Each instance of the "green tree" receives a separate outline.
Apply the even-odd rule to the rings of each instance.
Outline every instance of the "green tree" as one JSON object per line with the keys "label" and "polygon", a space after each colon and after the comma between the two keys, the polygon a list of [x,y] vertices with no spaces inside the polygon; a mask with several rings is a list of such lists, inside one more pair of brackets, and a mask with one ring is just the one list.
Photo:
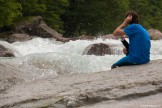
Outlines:
{"label": "green tree", "polygon": [[21,8],[21,5],[20,4],[15,2],[15,0],[0,0],[0,28],[4,26],[8,26],[12,24],[14,19],[21,15],[21,10],[20,12]]}
{"label": "green tree", "polygon": [[21,4],[22,8],[22,12],[23,16],[29,16],[42,15],[46,10],[46,5],[45,5],[43,0],[17,0],[17,2]]}
{"label": "green tree", "polygon": [[147,20],[150,25],[149,28],[152,28],[157,29],[162,31],[162,0],[148,0],[149,4],[149,6],[150,10],[148,14],[150,15],[148,19],[149,20]]}
{"label": "green tree", "polygon": [[66,37],[67,36],[78,36],[83,34],[92,35],[103,34],[112,33],[112,32],[115,28],[117,24],[121,23],[121,19],[123,19],[123,13],[128,9],[128,5],[129,1],[127,0],[121,0],[123,1],[115,0],[70,0],[70,6],[66,13],[64,17],[65,24],[64,28]]}
{"label": "green tree", "polygon": [[46,0],[46,2],[45,2],[47,10],[46,11],[43,16],[43,17],[48,25],[59,32],[61,33],[65,32],[63,30],[63,26],[64,22],[62,21],[61,16],[62,16],[69,5],[69,1],[67,0]]}
{"label": "green tree", "polygon": [[136,11],[139,15],[140,16],[140,20],[143,26],[144,24],[145,27],[149,27],[150,25],[148,22],[148,18],[151,17],[148,13],[150,12],[150,8],[149,7],[148,8],[149,4],[148,0],[130,0],[130,5],[129,3],[130,9],[131,10]]}
{"label": "green tree", "polygon": [[134,10],[135,11],[139,14],[140,18],[141,24],[148,29],[150,28],[154,28],[157,29],[162,30],[162,0],[130,0],[130,5],[129,3],[130,10]]}

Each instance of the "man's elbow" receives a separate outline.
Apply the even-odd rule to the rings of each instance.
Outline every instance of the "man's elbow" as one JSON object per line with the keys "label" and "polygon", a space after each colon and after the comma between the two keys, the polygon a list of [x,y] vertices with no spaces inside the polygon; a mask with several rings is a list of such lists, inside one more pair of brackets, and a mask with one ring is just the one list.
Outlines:
{"label": "man's elbow", "polygon": [[115,30],[113,33],[113,35],[117,37],[117,34]]}
{"label": "man's elbow", "polygon": [[125,35],[125,32],[122,30],[115,30],[113,33],[114,36],[116,37]]}

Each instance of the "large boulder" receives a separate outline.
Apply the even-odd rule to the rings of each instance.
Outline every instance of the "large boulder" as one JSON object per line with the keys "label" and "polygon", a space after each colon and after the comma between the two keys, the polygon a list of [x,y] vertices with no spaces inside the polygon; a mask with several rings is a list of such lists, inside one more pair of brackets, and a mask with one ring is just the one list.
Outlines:
{"label": "large boulder", "polygon": [[15,31],[13,32],[20,33],[25,33],[31,35],[33,34],[34,30],[32,30],[36,28],[35,27],[39,25],[42,20],[42,17],[38,16],[34,17],[29,20],[26,20],[19,22],[16,24]]}
{"label": "large boulder", "polygon": [[[7,67],[0,65],[2,75],[0,75],[0,88],[1,86],[1,82],[6,89],[3,89],[3,91],[0,91],[0,108],[161,108],[161,101],[162,95],[160,95],[162,92],[162,70],[161,66],[162,64],[162,60],[156,60],[144,65],[138,65],[121,67],[108,71],[92,73],[65,74],[57,77],[51,77],[43,79],[35,80],[36,81],[31,80],[27,82],[23,82],[19,83],[20,82],[15,81],[14,76],[21,75],[25,76],[22,70],[18,70],[8,64]],[[134,101],[133,106],[127,106],[130,105],[130,100],[135,100],[142,97],[146,97],[147,99],[146,101],[141,103]],[[5,80],[10,81],[14,81],[9,88],[4,81],[5,79],[4,74],[10,78]],[[159,94],[161,98],[147,98],[147,96],[154,94]],[[24,64],[17,67],[20,68],[29,69],[28,67],[24,67]],[[115,107],[116,105],[123,101],[125,105],[123,107],[123,103],[121,103],[119,107]],[[105,106],[92,106],[97,104],[98,103]],[[156,105],[148,104],[157,101]],[[16,71],[17,75],[13,74],[13,71]],[[31,71],[25,70],[29,73]],[[115,104],[111,104],[112,101]],[[9,83],[11,82],[6,82]]]}
{"label": "large boulder", "polygon": [[95,43],[97,44],[93,44],[87,47],[83,53],[85,55],[95,55],[102,56],[107,54],[111,55],[111,50],[109,45],[102,43]]}
{"label": "large boulder", "polygon": [[11,43],[18,41],[23,42],[24,41],[31,40],[33,38],[27,34],[15,34],[17,33],[13,34],[8,37],[7,36],[7,41]]}
{"label": "large boulder", "polygon": [[5,47],[0,44],[0,57],[14,57],[14,56],[13,52],[9,49]]}
{"label": "large boulder", "polygon": [[159,30],[153,29],[149,29],[148,31],[150,35],[152,41],[153,40],[157,40],[162,39],[162,34]]}
{"label": "large boulder", "polygon": [[62,37],[62,34],[59,33],[53,29],[47,26],[47,24],[43,21],[42,17],[38,16],[37,17],[33,17],[31,22],[26,23],[18,25],[16,28],[15,32],[18,33],[22,33],[29,34],[31,36],[38,36],[44,38],[54,38],[59,41],[64,41],[62,42],[70,41],[66,38]]}

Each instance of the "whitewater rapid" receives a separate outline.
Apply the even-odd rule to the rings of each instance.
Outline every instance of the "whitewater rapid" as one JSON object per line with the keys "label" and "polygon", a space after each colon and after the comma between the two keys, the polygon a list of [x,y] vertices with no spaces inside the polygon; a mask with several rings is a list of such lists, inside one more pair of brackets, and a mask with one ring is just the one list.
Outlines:
{"label": "whitewater rapid", "polygon": [[[105,39],[100,38],[93,40],[80,40],[72,41],[65,43],[60,42],[53,39],[35,38],[34,39],[24,42],[19,42],[11,43],[13,44],[4,41],[0,41],[0,45],[1,44],[8,48],[12,50],[16,56],[15,58],[0,58],[0,64],[7,65],[15,67],[23,67],[21,71],[29,71],[30,74],[30,72],[37,77],[43,77],[47,76],[63,74],[72,73],[78,73],[97,72],[109,70],[110,70],[111,65],[115,62],[121,58],[125,56],[122,52],[123,46],[120,41],[121,40]],[[113,46],[115,54],[113,55],[98,56],[92,55],[82,55],[83,51],[90,45],[95,43],[104,43]],[[157,40],[155,41],[151,41],[151,60],[162,59],[162,40]]]}

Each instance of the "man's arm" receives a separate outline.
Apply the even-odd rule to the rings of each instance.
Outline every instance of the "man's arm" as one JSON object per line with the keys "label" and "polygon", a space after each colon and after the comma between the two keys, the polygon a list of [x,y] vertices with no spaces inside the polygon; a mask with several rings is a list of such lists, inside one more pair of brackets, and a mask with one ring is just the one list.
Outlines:
{"label": "man's arm", "polygon": [[127,37],[123,29],[132,19],[132,17],[133,16],[129,15],[120,26],[116,28],[116,29],[113,33],[114,36],[119,37],[117,36],[122,36],[122,38],[126,38]]}
{"label": "man's arm", "polygon": [[113,35],[117,37],[120,36],[126,35],[123,29],[123,28],[128,24],[124,21],[120,26],[116,28],[116,29],[113,33]]}

